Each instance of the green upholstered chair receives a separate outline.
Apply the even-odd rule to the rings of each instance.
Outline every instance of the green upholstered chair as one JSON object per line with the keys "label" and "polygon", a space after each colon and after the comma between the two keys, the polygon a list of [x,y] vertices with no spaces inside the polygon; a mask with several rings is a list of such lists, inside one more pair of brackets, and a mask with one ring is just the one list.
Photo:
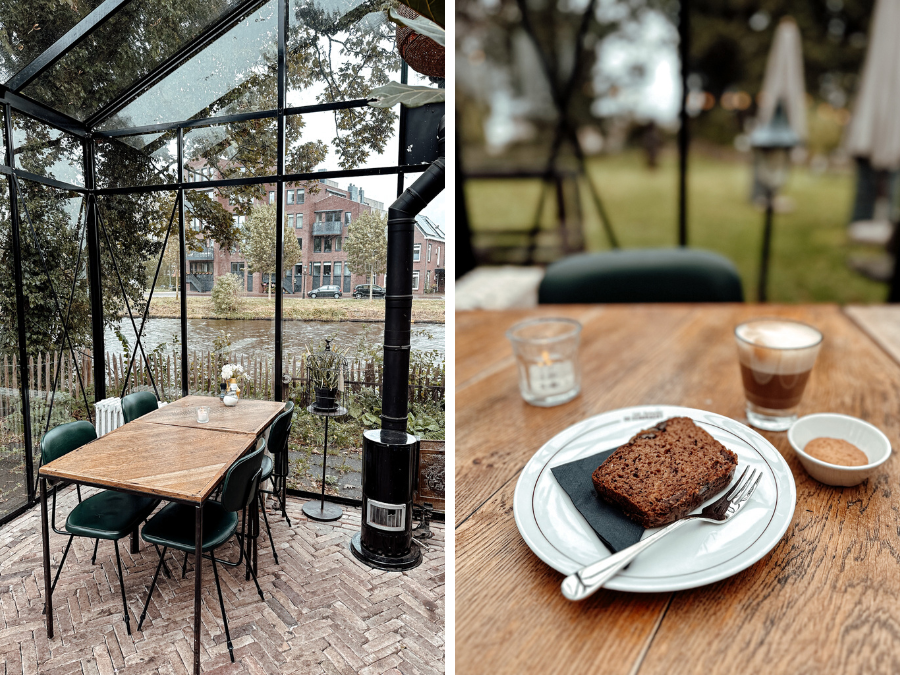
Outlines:
{"label": "green upholstered chair", "polygon": [[146,414],[158,409],[158,401],[155,395],[151,392],[144,391],[130,394],[124,397],[121,402],[124,421],[126,423],[130,422]]}
{"label": "green upholstered chair", "polygon": [[[203,508],[203,522],[201,547],[205,557],[211,559],[221,608],[227,643],[232,663],[234,657],[217,568],[217,563],[238,567],[246,556],[247,572],[251,573],[261,600],[264,596],[258,583],[255,571],[250,563],[249,535],[247,531],[247,507],[256,499],[261,475],[261,467],[266,441],[260,437],[253,452],[235,461],[226,474],[220,499],[205,501]],[[195,507],[172,503],[164,507],[148,521],[140,534],[145,541],[162,547],[159,563],[154,574],[149,593],[137,628],[141,629],[166,551],[170,548],[188,553],[195,552]],[[237,536],[240,544],[240,556],[236,562],[215,558],[214,550],[229,541],[233,536]],[[238,523],[238,512],[242,513],[240,534],[237,533]]]}
{"label": "green upholstered chair", "polygon": [[[74,537],[110,540],[114,542],[126,628],[130,635],[130,620],[125,595],[121,559],[118,547],[118,541],[134,531],[153,511],[160,500],[147,497],[132,495],[112,490],[103,491],[88,498],[76,505],[68,515],[64,530],[56,529],[56,490],[53,494],[51,526],[56,533],[70,536],[51,587],[53,593]],[[46,464],[92,441],[97,438],[94,426],[88,421],[77,421],[58,426],[45,434],[41,440],[41,462]],[[93,562],[97,550],[95,542]]]}
{"label": "green upholstered chair", "polygon": [[288,471],[288,442],[293,420],[294,404],[291,400],[285,404],[284,411],[277,416],[268,429],[268,448],[272,456],[265,455],[262,464],[261,484],[272,479],[273,490],[259,490],[259,503],[263,516],[276,564],[279,564],[266,513],[264,499],[264,494],[273,494],[279,502],[283,516],[290,527],[290,521],[286,513],[286,482]]}
{"label": "green upholstered chair", "polygon": [[663,303],[686,302],[743,302],[744,298],[740,277],[733,263],[719,254],[695,249],[678,248],[674,249],[636,249],[574,255],[549,265],[538,289],[538,299],[540,304],[593,303]]}

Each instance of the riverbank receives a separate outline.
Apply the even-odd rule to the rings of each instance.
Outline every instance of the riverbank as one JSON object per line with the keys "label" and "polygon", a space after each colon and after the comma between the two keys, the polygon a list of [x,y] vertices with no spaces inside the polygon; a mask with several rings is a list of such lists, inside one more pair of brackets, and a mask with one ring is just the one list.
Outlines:
{"label": "riverbank", "polygon": [[[284,298],[283,317],[287,320],[338,322],[347,321],[384,322],[385,299],[362,300],[350,299],[316,299]],[[275,319],[275,299],[253,297],[243,299],[239,311],[226,314],[215,314],[210,297],[188,295],[187,300],[187,311],[189,319],[221,319],[236,320]],[[426,299],[413,301],[412,320],[416,323],[445,324],[445,300]],[[180,300],[173,297],[154,297],[151,306],[150,318],[179,318],[181,314]]]}

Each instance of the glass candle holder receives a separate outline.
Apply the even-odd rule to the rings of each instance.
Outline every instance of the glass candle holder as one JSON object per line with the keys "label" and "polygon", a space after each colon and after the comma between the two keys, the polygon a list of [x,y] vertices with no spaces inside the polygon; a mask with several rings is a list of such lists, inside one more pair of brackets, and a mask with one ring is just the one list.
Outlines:
{"label": "glass candle holder", "polygon": [[549,407],[565,403],[573,399],[580,392],[581,374],[578,358],[578,349],[582,327],[578,321],[562,318],[540,318],[522,322],[511,327],[506,334],[512,345],[518,367],[520,391],[525,401],[532,405],[543,407]]}
{"label": "glass candle holder", "polygon": [[199,406],[197,409],[197,419],[198,423],[205,423],[209,422],[209,416],[210,406]]}

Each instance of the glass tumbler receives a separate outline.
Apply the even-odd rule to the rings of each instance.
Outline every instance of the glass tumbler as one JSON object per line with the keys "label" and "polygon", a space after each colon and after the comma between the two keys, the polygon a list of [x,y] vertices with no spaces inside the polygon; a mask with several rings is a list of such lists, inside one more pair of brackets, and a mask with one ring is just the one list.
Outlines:
{"label": "glass tumbler", "polygon": [[205,423],[209,422],[209,416],[210,406],[199,406],[197,409],[197,419],[198,423]]}
{"label": "glass tumbler", "polygon": [[580,392],[581,372],[578,357],[578,348],[582,326],[578,321],[564,318],[541,318],[524,321],[513,326],[505,333],[512,344],[518,367],[520,391],[525,401],[533,406],[548,407],[559,405],[570,401]]}
{"label": "glass tumbler", "polygon": [[796,411],[801,401],[823,339],[822,332],[806,324],[786,319],[774,318],[761,318],[742,323],[735,328],[735,335],[746,404],[746,416],[751,425],[757,428],[770,431],[786,431],[797,419]]}

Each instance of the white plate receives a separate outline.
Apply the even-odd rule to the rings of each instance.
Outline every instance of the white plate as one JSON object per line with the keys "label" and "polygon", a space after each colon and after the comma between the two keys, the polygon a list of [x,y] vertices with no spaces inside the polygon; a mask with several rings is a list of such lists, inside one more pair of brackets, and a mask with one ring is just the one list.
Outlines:
{"label": "white plate", "polygon": [[762,471],[762,479],[756,491],[740,513],[727,523],[720,525],[700,522],[691,524],[662,540],[640,556],[605,586],[610,589],[637,592],[673,591],[701,586],[729,577],[757,562],[778,543],[791,522],[796,502],[796,487],[789,467],[778,451],[763,437],[748,427],[718,414],[676,406],[640,406],[608,412],[585,420],[565,430],[546,443],[529,461],[518,480],[514,497],[515,520],[522,537],[535,554],[554,569],[567,575],[610,554],[553,476],[551,468],[622,445],[640,430],[672,417],[688,416],[725,446],[737,454],[739,459],[738,474],[747,465]]}

